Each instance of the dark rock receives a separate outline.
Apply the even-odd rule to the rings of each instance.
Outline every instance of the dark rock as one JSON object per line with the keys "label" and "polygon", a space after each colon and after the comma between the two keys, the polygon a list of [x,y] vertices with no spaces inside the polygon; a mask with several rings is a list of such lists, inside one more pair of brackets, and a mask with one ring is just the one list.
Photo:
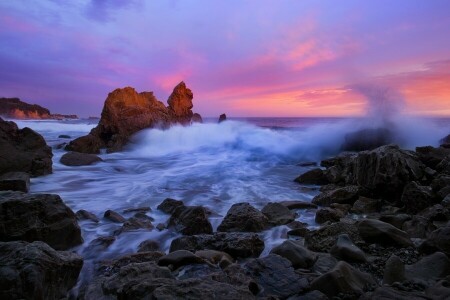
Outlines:
{"label": "dark rock", "polygon": [[393,132],[386,128],[371,128],[359,130],[355,132],[350,133],[345,136],[345,140],[342,146],[341,145],[341,150],[346,151],[358,151],[371,150],[384,145],[390,144],[393,140]]}
{"label": "dark rock", "polygon": [[124,209],[123,212],[126,213],[136,212],[137,213],[146,213],[151,211],[151,209],[152,208],[144,206],[146,207],[140,207]]}
{"label": "dark rock", "polygon": [[219,118],[218,123],[220,123],[227,120],[227,117],[225,113],[223,114],[221,114]]}
{"label": "dark rock", "polygon": [[90,134],[75,139],[65,146],[64,149],[68,151],[72,151],[82,153],[94,154],[98,154],[100,153],[100,149],[104,147],[104,144],[102,140],[95,135],[90,133]]}
{"label": "dark rock", "polygon": [[439,141],[441,145],[446,144],[450,144],[450,134],[448,135],[447,136],[443,138]]}
{"label": "dark rock", "polygon": [[257,234],[247,233],[215,233],[211,235],[205,235],[183,236],[173,240],[170,247],[170,252],[178,250],[187,250],[193,252],[206,249],[226,252],[235,258],[258,257],[264,249],[264,242]]}
{"label": "dark rock", "polygon": [[156,226],[156,229],[160,231],[164,230],[165,228],[166,230],[166,225],[162,223],[158,223]]}
{"label": "dark rock", "polygon": [[70,139],[71,137],[71,136],[63,134],[64,135],[59,135],[58,138]]}
{"label": "dark rock", "polygon": [[330,208],[335,209],[341,212],[345,215],[349,212],[352,207],[352,205],[346,204],[332,203],[331,205],[330,203]]}
{"label": "dark rock", "polygon": [[110,221],[117,223],[123,223],[127,220],[125,218],[118,213],[114,211],[110,210],[106,210],[104,214],[104,218],[108,219]]}
{"label": "dark rock", "polygon": [[450,299],[450,282],[448,276],[446,279],[438,281],[435,285],[429,288],[425,291],[426,296],[432,299],[441,300],[443,300]]}
{"label": "dark rock", "polygon": [[411,216],[407,214],[386,214],[388,215],[384,215],[380,216],[379,220],[390,224],[394,226],[399,229],[402,229],[405,222],[411,220]]}
{"label": "dark rock", "polygon": [[324,174],[323,170],[319,168],[315,168],[315,169],[310,170],[297,177],[294,181],[295,181],[302,184],[310,184],[321,185],[326,184],[329,182],[328,181]]}
{"label": "dark rock", "polygon": [[437,148],[435,148],[431,146],[427,146],[423,147],[416,147],[416,152],[419,156],[420,160],[427,166],[433,169],[435,169],[440,162],[446,158],[450,156],[450,149],[441,147]]}
{"label": "dark rock", "polygon": [[294,228],[296,229],[289,230],[287,233],[288,235],[295,236],[305,237],[311,231],[307,228]]}
{"label": "dark rock", "polygon": [[313,290],[315,291],[311,291],[305,294],[293,296],[289,297],[288,300],[327,300],[329,299],[326,295],[321,292],[317,290]]}
{"label": "dark rock", "polygon": [[328,221],[333,222],[339,222],[339,220],[345,215],[339,210],[327,207],[326,208],[322,208],[320,209],[316,212],[315,221],[320,224],[324,223]]}
{"label": "dark rock", "polygon": [[362,240],[354,223],[346,223],[341,221],[337,223],[333,223],[314,231],[312,231],[305,236],[305,244],[307,248],[314,251],[323,252],[329,252],[334,245],[336,241],[338,235],[343,234],[348,234],[353,242],[357,243],[362,242]]}
{"label": "dark rock", "polygon": [[295,213],[291,212],[287,207],[279,203],[274,202],[276,203],[269,203],[263,208],[261,212],[268,218],[269,223],[276,226],[279,225],[283,225],[291,222],[295,220]]}
{"label": "dark rock", "polygon": [[171,214],[175,211],[175,209],[184,205],[183,201],[173,199],[169,198],[166,198],[162,203],[157,206],[157,209],[163,211],[164,213]]}
{"label": "dark rock", "polygon": [[71,209],[65,205],[61,198],[57,195],[47,194],[26,194],[19,192],[0,192],[0,241],[12,241],[21,240],[30,242],[35,241],[41,241],[45,242],[55,249],[60,250],[65,250],[82,243],[81,231],[76,219],[75,215]]}
{"label": "dark rock", "polygon": [[[447,255],[450,255],[450,226],[447,224],[448,225],[437,229],[429,234],[427,240],[420,246],[420,250],[424,251],[425,250],[432,249],[432,252],[439,251],[443,252]],[[430,251],[426,251],[424,252],[428,252]]]}
{"label": "dark rock", "polygon": [[184,265],[191,264],[199,264],[205,263],[205,261],[191,252],[186,250],[177,250],[159,258],[158,263],[158,265],[163,266],[167,266],[172,265],[174,269],[178,269],[180,267]]}
{"label": "dark rock", "polygon": [[191,119],[191,122],[194,123],[203,123],[203,120],[200,114],[196,113],[194,113]]}
{"label": "dark rock", "polygon": [[30,178],[28,174],[24,172],[9,172],[0,176],[0,190],[7,190],[25,192],[29,192]]}
{"label": "dark rock", "polygon": [[137,213],[137,216],[132,217],[125,221],[122,226],[119,230],[115,231],[115,234],[118,235],[124,232],[138,230],[142,229],[145,230],[151,231],[154,227],[151,221],[152,219],[144,214],[145,215],[138,215]]}
{"label": "dark rock", "polygon": [[318,253],[317,255],[317,259],[312,268],[312,271],[319,274],[324,274],[328,272],[334,268],[338,262],[338,260],[329,254],[327,253]]}
{"label": "dark rock", "polygon": [[370,219],[366,219],[359,222],[358,226],[358,231],[361,237],[367,242],[371,243],[375,243],[383,245],[396,245],[402,247],[408,247],[413,245],[408,235],[403,231],[387,223],[377,220]]}
{"label": "dark rock", "polygon": [[347,204],[353,205],[356,200],[358,199],[359,195],[359,188],[356,186],[346,186],[322,193],[312,199],[312,203],[323,206],[328,206],[332,204],[332,203]]}
{"label": "dark rock", "polygon": [[234,260],[230,255],[226,253],[221,251],[211,250],[200,250],[195,252],[195,255],[212,264],[218,265],[222,268],[225,268],[230,265],[234,262]]}
{"label": "dark rock", "polygon": [[384,271],[383,280],[383,284],[387,284],[390,285],[394,283],[395,282],[402,282],[406,279],[405,274],[405,266],[403,262],[401,261],[399,257],[393,254],[389,258],[386,262]]}
{"label": "dark rock", "polygon": [[213,232],[212,226],[207,217],[206,211],[203,207],[199,206],[183,206],[175,209],[170,218],[168,223],[170,227],[175,227],[175,229],[185,235],[208,234]]}
{"label": "dark rock", "polygon": [[61,164],[68,166],[78,166],[91,165],[98,162],[103,161],[101,158],[94,154],[90,154],[75,152],[68,152],[63,155],[60,160]]}
{"label": "dark rock", "polygon": [[434,204],[432,192],[431,188],[426,186],[419,186],[416,182],[412,181],[405,186],[401,199],[401,202],[404,203],[407,212],[411,214],[415,214],[424,209]]}
{"label": "dark rock", "polygon": [[255,279],[256,282],[263,288],[259,296],[272,296],[281,298],[285,298],[302,292],[306,290],[308,286],[308,282],[305,278],[301,278],[294,270],[289,260],[277,255],[271,254],[263,258],[254,259],[245,264],[245,268],[249,276]]}
{"label": "dark rock", "polygon": [[309,268],[313,265],[316,259],[316,255],[312,252],[305,248],[299,243],[295,241],[291,240],[286,240],[281,244],[273,248],[270,253],[279,255],[289,260],[294,268],[305,268],[303,269]]}
{"label": "dark rock", "polygon": [[366,296],[361,297],[360,300],[378,299],[389,300],[387,299],[406,300],[425,300],[425,299],[429,300],[429,298],[422,294],[418,292],[413,292],[398,290],[392,287],[384,286],[380,287],[378,287],[374,292],[370,293]]}
{"label": "dark rock", "polygon": [[428,234],[437,229],[435,225],[429,220],[426,218],[419,216],[413,216],[411,219],[404,222],[401,229],[407,233],[410,237],[415,238],[425,238],[429,235]]}
{"label": "dark rock", "polygon": [[289,200],[287,201],[283,201],[279,202],[280,204],[285,206],[289,209],[291,210],[296,209],[310,209],[310,208],[314,209],[318,208],[316,207],[318,206],[310,202],[301,201],[293,200]]}
{"label": "dark rock", "polygon": [[363,251],[355,245],[347,234],[339,235],[335,245],[330,249],[330,254],[339,259],[349,262],[366,262],[366,257]]}
{"label": "dark rock", "polygon": [[160,246],[158,242],[154,240],[145,240],[138,245],[138,251],[136,252],[143,252],[154,251],[158,251],[160,250]]}
{"label": "dark rock", "polygon": [[96,223],[100,222],[96,215],[85,210],[80,210],[76,212],[76,216],[78,220],[90,220]]}
{"label": "dark rock", "polygon": [[228,211],[225,217],[220,225],[218,226],[217,231],[222,232],[260,232],[268,227],[268,220],[266,216],[248,203],[238,203],[233,205]]}
{"label": "dark rock", "polygon": [[3,121],[0,117],[0,175],[9,172],[25,172],[33,176],[39,176],[52,173],[52,150],[46,143],[43,137],[31,129],[26,127],[19,130],[16,124],[13,122]]}
{"label": "dark rock", "polygon": [[363,214],[374,213],[379,211],[381,205],[380,200],[368,198],[360,196],[353,205],[351,211],[355,213]]}
{"label": "dark rock", "polygon": [[87,247],[83,250],[83,257],[88,258],[94,258],[98,256],[100,252],[102,252],[108,248],[116,239],[115,237],[111,236],[101,236],[91,241]]}
{"label": "dark rock", "polygon": [[407,279],[412,280],[418,280],[435,282],[438,280],[450,275],[450,260],[443,252],[437,252],[433,254],[425,257],[424,257],[413,265],[407,265],[405,274]]}
{"label": "dark rock", "polygon": [[20,241],[15,242],[0,242],[0,299],[60,299],[65,298],[68,292],[76,283],[83,264],[83,259],[78,255],[67,251],[56,251],[46,244],[38,241],[31,243]]}
{"label": "dark rock", "polygon": [[322,275],[311,282],[311,289],[320,291],[329,297],[333,297],[341,293],[350,293],[360,295],[367,291],[372,286],[376,286],[376,283],[372,276],[366,273],[361,272],[345,262],[341,261],[330,271]]}

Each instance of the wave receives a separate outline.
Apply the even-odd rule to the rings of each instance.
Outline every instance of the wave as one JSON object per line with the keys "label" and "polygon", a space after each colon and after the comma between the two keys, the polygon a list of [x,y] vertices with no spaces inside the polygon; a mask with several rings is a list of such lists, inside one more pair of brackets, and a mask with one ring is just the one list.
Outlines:
{"label": "wave", "polygon": [[98,124],[88,124],[84,122],[76,121],[47,120],[10,120],[15,122],[18,126],[20,128],[28,127],[42,134],[45,133],[59,133],[64,132],[68,133],[75,132],[81,134],[85,133],[89,133],[91,129],[95,127]]}

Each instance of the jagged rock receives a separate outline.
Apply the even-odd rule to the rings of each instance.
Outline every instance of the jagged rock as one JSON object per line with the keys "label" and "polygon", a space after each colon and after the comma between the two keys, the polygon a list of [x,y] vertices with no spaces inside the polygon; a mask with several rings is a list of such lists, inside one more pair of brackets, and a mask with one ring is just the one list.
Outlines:
{"label": "jagged rock", "polygon": [[168,223],[169,227],[175,227],[175,229],[185,235],[208,234],[213,232],[212,226],[207,217],[206,211],[203,207],[199,206],[180,206],[175,209],[170,218]]}
{"label": "jagged rock", "polygon": [[313,198],[312,203],[323,206],[330,206],[332,203],[347,204],[353,205],[358,198],[359,194],[359,188],[356,186],[351,186],[351,185],[324,192]]}
{"label": "jagged rock", "polygon": [[356,213],[363,214],[374,213],[380,210],[380,200],[376,199],[373,199],[365,197],[360,196],[353,205],[351,211]]}
{"label": "jagged rock", "polygon": [[158,251],[160,250],[160,246],[158,242],[154,240],[145,240],[138,245],[138,252]]}
{"label": "jagged rock", "polygon": [[339,259],[349,262],[365,262],[366,258],[364,252],[353,243],[350,238],[346,233],[339,235],[335,245],[330,249],[330,254]]}
{"label": "jagged rock", "polygon": [[274,202],[276,203],[269,203],[265,206],[264,207],[261,212],[268,218],[269,223],[276,226],[279,225],[283,225],[291,222],[295,220],[295,213],[290,211],[287,207],[279,203]]}
{"label": "jagged rock", "polygon": [[123,223],[122,227],[114,232],[114,234],[119,235],[124,232],[143,229],[144,230],[151,231],[154,227],[152,223],[153,219],[149,217],[144,214],[136,214],[135,216],[130,218]]}
{"label": "jagged rock", "polygon": [[383,284],[387,284],[390,285],[394,283],[395,282],[402,282],[406,279],[405,274],[405,266],[398,256],[392,254],[386,262],[384,271],[383,280]]}
{"label": "jagged rock", "polygon": [[341,148],[344,151],[358,151],[371,150],[384,145],[390,144],[393,140],[393,135],[392,131],[386,128],[371,128],[359,130],[355,132],[350,133],[345,136],[345,140]]}
{"label": "jagged rock", "polygon": [[227,118],[226,114],[221,114],[219,118],[218,123],[220,123],[227,120]]}
{"label": "jagged rock", "polygon": [[173,240],[170,247],[170,252],[178,250],[187,250],[193,252],[200,250],[206,250],[206,249],[226,252],[235,258],[258,257],[264,249],[264,242],[257,234],[251,233],[215,233],[210,235],[205,235],[183,236]]}
{"label": "jagged rock", "polygon": [[191,90],[187,88],[184,82],[180,82],[174,89],[167,102],[169,105],[168,109],[170,114],[172,117],[171,121],[183,124],[189,124],[193,115],[192,109],[193,107],[192,98],[193,100],[193,94]]}
{"label": "jagged rock", "polygon": [[38,241],[32,243],[28,243],[23,241],[15,242],[0,242],[0,299],[60,299],[65,298],[68,292],[76,283],[83,264],[82,258],[78,255],[74,253],[66,251],[56,251],[46,244]]}
{"label": "jagged rock", "polygon": [[340,210],[327,207],[319,209],[316,213],[315,219],[315,223],[316,222],[320,224],[324,223],[328,221],[333,222],[339,222],[339,220],[345,215]]}
{"label": "jagged rock", "polygon": [[83,153],[77,152],[68,152],[63,155],[60,160],[61,164],[68,166],[79,166],[90,165],[98,162],[103,161],[101,158],[96,155],[92,154]]}
{"label": "jagged rock", "polygon": [[172,214],[175,210],[175,209],[184,205],[183,201],[173,199],[169,198],[166,198],[162,203],[157,206],[157,209],[162,211],[168,214]]}
{"label": "jagged rock", "polygon": [[24,172],[9,172],[0,176],[0,191],[3,190],[7,190],[25,192],[29,192],[30,178],[28,174]]}
{"label": "jagged rock", "polygon": [[434,204],[432,191],[430,187],[425,186],[421,186],[416,182],[412,181],[405,186],[401,199],[401,202],[404,203],[407,212],[411,214],[415,214],[428,207]]}
{"label": "jagged rock", "polygon": [[9,172],[25,172],[33,176],[39,176],[52,173],[52,150],[46,143],[43,137],[31,129],[26,127],[22,129],[18,129],[17,125],[13,122],[4,121],[0,117],[0,175]]}
{"label": "jagged rock", "polygon": [[104,214],[104,218],[108,219],[108,220],[113,222],[116,223],[122,223],[126,222],[126,219],[118,213],[112,210],[106,210]]}
{"label": "jagged rock", "polygon": [[408,234],[403,231],[387,223],[377,220],[370,219],[366,219],[359,222],[358,226],[358,231],[361,237],[367,242],[372,243],[376,243],[384,245],[395,245],[403,247],[413,246]]}
{"label": "jagged rock", "polygon": [[294,181],[295,181],[302,184],[312,184],[321,185],[326,184],[329,182],[328,181],[324,174],[323,170],[319,168],[315,168],[304,173],[297,177]]}
{"label": "jagged rock", "polygon": [[443,160],[446,158],[450,157],[450,149],[441,147],[437,148],[435,148],[431,146],[426,146],[424,147],[416,147],[416,152],[418,155],[421,161],[427,166],[433,169],[436,169],[437,165]]}
{"label": "jagged rock", "polygon": [[311,267],[314,263],[316,259],[316,255],[304,247],[299,243],[295,241],[290,240],[286,240],[281,244],[273,248],[270,253],[279,255],[289,260],[294,268],[303,268],[305,269]]}
{"label": "jagged rock", "polygon": [[217,231],[222,232],[260,232],[268,227],[268,220],[266,216],[248,203],[238,203],[233,205],[228,211],[225,217],[220,225],[218,226]]}
{"label": "jagged rock", "polygon": [[90,220],[96,223],[100,222],[96,215],[85,210],[80,210],[76,212],[76,216],[78,220]]}
{"label": "jagged rock", "polygon": [[82,243],[81,231],[76,219],[75,215],[71,209],[65,205],[61,198],[57,195],[49,194],[26,194],[19,192],[0,192],[0,241],[12,241],[21,240],[30,242],[35,241],[44,241],[56,250],[65,250]]}

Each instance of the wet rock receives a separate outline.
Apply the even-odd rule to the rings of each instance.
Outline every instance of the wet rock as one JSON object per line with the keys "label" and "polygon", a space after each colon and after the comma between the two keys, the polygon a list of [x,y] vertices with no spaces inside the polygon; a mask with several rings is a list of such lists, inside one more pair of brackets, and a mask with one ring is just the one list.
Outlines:
{"label": "wet rock", "polygon": [[283,225],[291,222],[295,220],[295,213],[291,212],[288,208],[283,205],[279,203],[268,203],[262,210],[261,212],[268,218],[269,223],[276,226],[279,225]]}
{"label": "wet rock", "polygon": [[164,213],[171,214],[175,211],[176,208],[184,206],[184,205],[183,201],[173,199],[169,198],[166,198],[162,203],[157,206],[157,209],[163,211]]}
{"label": "wet rock", "polygon": [[100,222],[96,215],[87,211],[82,209],[76,212],[76,218],[79,220],[90,220],[96,223]]}
{"label": "wet rock", "polygon": [[393,254],[389,258],[386,262],[384,271],[383,280],[383,284],[386,284],[391,285],[395,282],[402,282],[406,279],[405,274],[405,266],[403,262],[401,261],[399,257]]}
{"label": "wet rock", "polygon": [[118,213],[114,211],[110,210],[106,210],[104,214],[104,218],[108,219],[108,220],[113,222],[116,223],[122,223],[126,222],[126,219]]}
{"label": "wet rock", "polygon": [[200,114],[196,113],[194,113],[191,119],[191,122],[194,123],[203,123],[203,120]]}
{"label": "wet rock", "polygon": [[116,239],[115,237],[111,236],[101,236],[91,241],[87,247],[83,250],[83,256],[86,258],[93,258],[97,257],[99,253],[105,251]]}
{"label": "wet rock", "polygon": [[19,192],[0,192],[0,241],[11,241],[20,240],[32,242],[33,241],[41,241],[45,242],[55,249],[60,250],[66,250],[82,243],[81,231],[76,219],[75,215],[71,209],[65,205],[61,198],[57,195],[49,194],[26,194]]}
{"label": "wet rock", "polygon": [[224,252],[220,251],[212,250],[200,250],[195,252],[195,255],[212,264],[218,265],[222,268],[225,268],[233,263],[234,263],[234,259],[228,254]]}
{"label": "wet rock", "polygon": [[281,298],[285,298],[302,292],[306,290],[308,286],[308,282],[305,278],[301,278],[294,270],[289,260],[277,255],[271,254],[263,258],[254,259],[245,264],[245,269],[247,270],[247,274],[255,280],[263,288],[259,296],[272,296]]}
{"label": "wet rock", "polygon": [[296,236],[305,237],[310,231],[309,229],[304,227],[305,228],[296,228],[288,231],[287,234],[291,236]]}
{"label": "wet rock", "polygon": [[443,252],[437,252],[428,256],[424,257],[413,265],[407,265],[405,274],[407,279],[411,280],[415,280],[430,281],[434,282],[447,276],[450,275],[450,260]]}
{"label": "wet rock", "polygon": [[101,159],[101,158],[94,154],[90,154],[75,152],[68,152],[63,155],[60,160],[61,164],[68,166],[80,166],[91,165],[104,160]]}
{"label": "wet rock", "polygon": [[58,138],[70,139],[71,137],[71,136],[63,134],[64,135],[59,135]]}
{"label": "wet rock", "polygon": [[56,251],[46,244],[38,241],[31,243],[20,241],[16,242],[0,242],[0,299],[58,299],[65,298],[68,292],[76,283],[83,264],[82,258],[78,255],[74,253],[63,251]]}
{"label": "wet rock", "polygon": [[183,206],[175,209],[170,218],[168,223],[170,227],[174,227],[179,232],[185,235],[208,234],[213,232],[212,226],[207,217],[206,211],[203,207],[199,206],[189,206],[187,207]]}
{"label": "wet rock", "polygon": [[345,135],[345,140],[341,148],[344,151],[358,151],[371,150],[384,145],[390,144],[393,140],[393,132],[386,128],[366,128]]}
{"label": "wet rock", "polygon": [[142,207],[128,208],[123,210],[124,213],[129,213],[133,212],[138,213],[144,213],[151,212],[151,208],[146,206]]}
{"label": "wet rock", "polygon": [[289,260],[294,268],[305,268],[303,269],[309,268],[313,265],[316,259],[316,255],[304,247],[298,242],[291,240],[286,240],[281,244],[273,248],[270,253],[272,254],[276,254]]}
{"label": "wet rock", "polygon": [[329,297],[332,297],[341,293],[350,293],[360,295],[364,293],[371,286],[376,286],[376,282],[370,274],[364,273],[354,268],[345,262],[341,261],[330,271],[322,275],[311,282],[311,289],[320,291]]}
{"label": "wet rock", "polygon": [[160,246],[158,242],[154,240],[145,240],[138,245],[138,248],[137,252],[143,252],[154,251],[158,251],[160,250]]}
{"label": "wet rock", "polygon": [[378,212],[380,209],[380,200],[376,199],[373,199],[365,197],[360,196],[353,205],[351,211],[355,213],[362,214],[366,214]]}
{"label": "wet rock", "polygon": [[304,173],[297,177],[294,181],[299,183],[302,184],[310,184],[321,185],[326,184],[329,182],[324,174],[323,170],[319,168],[315,168]]}
{"label": "wet rock", "polygon": [[324,274],[328,272],[334,268],[338,262],[338,260],[329,254],[327,253],[318,253],[317,255],[317,259],[314,264],[312,268],[312,271],[319,274]]}
{"label": "wet rock", "polygon": [[166,225],[162,224],[164,223],[159,223],[156,225],[156,229],[160,231],[161,231],[165,229],[166,229]]}
{"label": "wet rock", "polygon": [[311,209],[309,208],[316,209],[317,207],[317,205],[310,202],[293,200],[289,200],[291,201],[283,201],[279,202],[280,204],[285,206],[289,209],[291,210],[298,209]]}
{"label": "wet rock", "polygon": [[168,266],[172,265],[173,269],[177,269],[182,266],[184,265],[191,264],[200,264],[205,263],[205,261],[191,252],[186,250],[178,250],[161,257],[158,261],[158,265],[161,266]]}
{"label": "wet rock", "polygon": [[238,203],[233,205],[228,211],[225,217],[220,225],[218,226],[217,231],[222,232],[260,232],[268,227],[268,220],[266,216],[248,203]]}
{"label": "wet rock", "polygon": [[200,250],[206,250],[206,249],[226,252],[235,258],[258,257],[264,249],[264,242],[257,234],[247,233],[216,233],[209,235],[203,235],[185,236],[174,239],[171,244],[170,248],[170,252],[178,250],[187,250],[193,252]]}
{"label": "wet rock", "polygon": [[363,251],[355,245],[347,234],[339,235],[335,245],[330,249],[330,254],[339,259],[349,262],[366,262],[366,257]]}
{"label": "wet rock", "polygon": [[39,176],[52,173],[52,150],[46,143],[44,139],[41,135],[29,128],[18,129],[16,123],[9,121],[5,121],[0,118],[0,174],[11,172],[25,172],[33,176]]}
{"label": "wet rock", "polygon": [[0,176],[0,191],[8,190],[12,191],[29,192],[30,178],[28,174],[24,172],[9,172]]}
{"label": "wet rock", "polygon": [[401,202],[405,205],[407,212],[411,214],[415,214],[428,207],[434,204],[434,201],[432,191],[430,187],[418,185],[415,181],[408,183],[405,187],[401,198]]}
{"label": "wet rock", "polygon": [[220,123],[227,120],[227,117],[225,113],[223,115],[222,113],[219,117],[218,123]]}
{"label": "wet rock", "polygon": [[359,188],[356,186],[346,186],[322,193],[312,199],[312,203],[323,206],[330,206],[332,203],[347,204],[353,205],[356,200],[358,199],[359,195]]}
{"label": "wet rock", "polygon": [[359,222],[358,227],[358,231],[360,235],[366,242],[373,243],[377,243],[383,245],[396,245],[402,247],[407,247],[412,246],[412,242],[406,233],[391,225],[387,223],[377,220],[370,219],[366,219]]}
{"label": "wet rock", "polygon": [[136,230],[142,230],[140,229],[151,231],[154,227],[151,221],[152,219],[144,214],[145,215],[138,215],[137,213],[137,216],[132,217],[125,221],[122,226],[119,230],[115,231],[115,234],[118,235],[124,232]]}
{"label": "wet rock", "polygon": [[314,231],[312,231],[305,236],[305,244],[307,248],[314,251],[323,252],[329,252],[334,245],[336,241],[337,236],[341,234],[348,234],[353,242],[356,243],[363,242],[354,223],[347,223],[342,221],[340,222],[331,224]]}
{"label": "wet rock", "polygon": [[345,215],[339,210],[327,207],[319,209],[316,213],[315,220],[315,221],[320,224],[324,223],[328,221],[333,222],[339,222],[339,220]]}
{"label": "wet rock", "polygon": [[441,147],[437,148],[435,148],[431,146],[426,146],[422,147],[416,147],[416,152],[418,155],[420,160],[427,166],[433,169],[437,168],[436,167],[441,161],[450,156],[450,149]]}

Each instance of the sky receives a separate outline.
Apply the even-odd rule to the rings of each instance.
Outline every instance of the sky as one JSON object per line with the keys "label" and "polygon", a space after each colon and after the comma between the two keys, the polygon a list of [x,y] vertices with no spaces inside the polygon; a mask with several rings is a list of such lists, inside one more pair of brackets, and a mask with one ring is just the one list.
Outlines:
{"label": "sky", "polygon": [[14,0],[0,0],[0,97],[18,97],[27,102],[39,104],[48,108],[54,113],[75,114],[82,116],[99,116],[108,93],[117,88],[132,86],[139,92],[152,91],[164,104],[176,84],[183,80],[194,93],[194,111],[208,117],[215,117],[222,113],[235,117],[280,116],[344,116],[363,115],[368,109],[368,104],[386,101],[395,103],[402,113],[422,115],[450,116],[450,0],[376,0],[371,1],[349,0],[169,0],[165,1],[125,0],[36,1]]}

